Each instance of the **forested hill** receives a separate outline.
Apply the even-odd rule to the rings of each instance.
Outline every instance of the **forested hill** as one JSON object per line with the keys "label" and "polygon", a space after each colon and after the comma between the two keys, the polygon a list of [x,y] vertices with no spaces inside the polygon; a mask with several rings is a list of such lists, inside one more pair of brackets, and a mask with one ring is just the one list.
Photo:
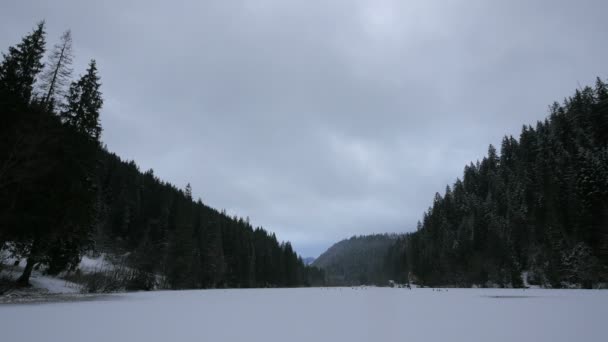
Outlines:
{"label": "forested hill", "polygon": [[280,286],[296,286],[322,284],[324,277],[320,270],[306,266],[301,258],[294,252],[290,243],[279,243],[275,235],[260,228],[253,228],[248,221],[237,217],[231,217],[202,203],[200,199],[193,201],[189,184],[183,191],[156,178],[151,170],[144,173],[140,172],[134,162],[125,162],[113,154],[105,152],[101,154],[98,176],[97,245],[98,250],[117,250],[131,252],[128,264],[140,271],[138,282],[144,287],[149,287],[154,280],[152,275],[164,274],[169,288],[255,287]]}
{"label": "forested hill", "polygon": [[508,136],[503,139],[499,154],[491,145],[485,158],[465,167],[463,176],[445,190],[444,195],[436,194],[431,207],[424,215],[417,231],[400,240],[392,247],[387,265],[395,279],[406,279],[410,271],[416,281],[430,285],[486,285],[519,286],[523,284],[522,274],[527,274],[528,283],[556,287],[575,285],[589,287],[608,282],[608,87],[599,78],[594,86],[578,90],[562,104],[552,104],[548,118],[534,126],[524,126],[518,139]]}
{"label": "forested hill", "polygon": [[142,174],[134,162],[126,162],[101,147],[101,128],[99,116],[103,103],[100,78],[96,63],[92,59],[84,74],[72,81],[72,44],[70,31],[66,31],[47,55],[45,23],[41,22],[17,44],[9,48],[0,61],[0,210],[0,249],[4,249],[17,258],[27,258],[27,263],[17,283],[27,285],[33,268],[38,268],[52,274],[75,268],[84,252],[93,250],[123,255],[126,271],[117,286],[131,289],[290,286],[323,283],[323,272],[313,267],[307,267],[288,243],[279,243],[274,235],[260,228],[253,228],[247,220],[228,216],[192,198],[190,185],[181,190],[156,178],[151,170]]}
{"label": "forested hill", "polygon": [[371,284],[384,285],[388,282],[387,273],[383,268],[385,260],[389,247],[393,245],[397,239],[399,235],[379,234],[374,235],[362,236],[354,236],[336,243],[314,261],[312,265],[320,268],[325,271],[327,281],[329,285],[352,285]]}

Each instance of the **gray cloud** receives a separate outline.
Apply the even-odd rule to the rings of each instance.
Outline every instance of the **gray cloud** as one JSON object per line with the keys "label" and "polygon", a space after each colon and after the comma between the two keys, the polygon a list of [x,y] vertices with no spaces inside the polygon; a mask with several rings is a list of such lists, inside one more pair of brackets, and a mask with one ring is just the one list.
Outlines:
{"label": "gray cloud", "polygon": [[41,18],[47,19],[50,42],[68,27],[73,31],[77,62],[76,69],[82,71],[89,57],[98,59],[106,102],[103,114],[104,142],[122,157],[135,159],[143,169],[153,168],[158,176],[181,187],[191,181],[195,194],[211,206],[251,218],[252,223],[276,232],[280,239],[289,239],[304,256],[318,254],[334,241],[354,234],[411,231],[436,193],[460,176],[464,165],[483,156],[489,143],[498,144],[504,134],[518,134],[521,126],[546,117],[548,104],[571,94],[574,87],[592,82],[596,76],[606,77],[608,4],[604,1],[416,1],[159,1],[24,1],[5,3],[0,14],[0,47],[12,45]]}

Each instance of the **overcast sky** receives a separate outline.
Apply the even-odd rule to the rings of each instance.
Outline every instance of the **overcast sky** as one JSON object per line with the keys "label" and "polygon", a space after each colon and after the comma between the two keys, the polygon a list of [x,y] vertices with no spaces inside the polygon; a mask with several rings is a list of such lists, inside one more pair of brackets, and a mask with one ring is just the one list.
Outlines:
{"label": "overcast sky", "polygon": [[532,124],[546,116],[549,104],[570,95],[578,87],[593,83],[596,76],[608,78],[608,2],[604,0],[414,1],[345,1],[311,0],[189,1],[112,0],[96,1],[0,0],[0,49],[5,52],[41,19],[47,21],[48,45],[54,44],[64,29],[72,29],[76,55],[75,74],[82,73],[90,57],[97,60],[102,79],[105,104],[102,112],[103,142],[121,157],[135,160],[143,171],[152,168],[157,176],[183,188],[190,181],[194,194],[210,206],[243,216],[277,234],[280,240],[289,240],[303,256],[316,256],[337,240],[357,234],[412,231],[435,195],[462,174],[463,166],[484,156],[490,143],[498,145],[505,134],[518,135],[523,124]]}

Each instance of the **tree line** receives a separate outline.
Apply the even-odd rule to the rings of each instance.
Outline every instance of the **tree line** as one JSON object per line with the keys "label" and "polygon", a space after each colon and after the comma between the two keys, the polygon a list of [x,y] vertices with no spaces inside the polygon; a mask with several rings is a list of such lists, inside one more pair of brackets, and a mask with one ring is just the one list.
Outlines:
{"label": "tree line", "polygon": [[522,287],[525,282],[552,287],[573,286],[591,287],[608,281],[608,85],[598,78],[594,87],[587,87],[578,90],[561,104],[555,103],[551,106],[549,117],[533,126],[524,125],[518,140],[510,135],[503,138],[499,154],[494,146],[490,145],[486,157],[465,167],[462,179],[458,178],[452,186],[447,186],[443,195],[437,193],[431,206],[418,224],[417,231],[400,238],[388,251],[384,266],[390,277],[403,282],[414,280],[425,285],[496,286]]}
{"label": "tree line", "polygon": [[323,272],[315,267],[306,267],[289,242],[280,243],[275,236],[260,227],[254,229],[248,221],[216,210],[193,198],[190,184],[183,190],[158,179],[151,170],[142,173],[133,161],[124,161],[103,147],[100,140],[102,129],[99,116],[103,103],[96,61],[91,60],[84,74],[72,81],[72,40],[70,30],[64,33],[43,62],[46,50],[45,22],[41,22],[16,45],[9,47],[0,64],[0,157],[0,249],[5,248],[15,257],[28,259],[18,284],[27,285],[33,268],[40,267],[49,274],[76,269],[84,252],[91,251],[125,254],[130,273],[127,286],[132,289],[239,287],[294,286],[321,284],[325,281]]}

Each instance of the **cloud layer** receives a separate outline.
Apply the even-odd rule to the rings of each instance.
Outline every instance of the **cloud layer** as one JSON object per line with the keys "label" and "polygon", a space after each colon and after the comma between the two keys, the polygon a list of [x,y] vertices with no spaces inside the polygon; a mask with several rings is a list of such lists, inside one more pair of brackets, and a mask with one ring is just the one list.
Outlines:
{"label": "cloud layer", "polygon": [[0,15],[0,49],[17,42],[39,19],[47,19],[50,43],[55,41],[63,29],[72,28],[78,69],[81,73],[89,58],[96,58],[102,77],[105,106],[102,116],[103,138],[109,149],[128,159],[135,159],[143,169],[153,168],[158,176],[182,187],[191,182],[194,195],[213,207],[250,218],[252,223],[276,232],[280,239],[290,240],[301,254],[316,256],[336,240],[356,234],[412,231],[435,194],[454,181],[468,162],[483,157],[489,143],[498,144],[504,134],[518,134],[521,126],[546,117],[548,104],[571,94],[574,89],[606,75],[608,23],[608,3],[602,0],[564,1],[386,1],[170,1],[110,0],[101,2],[24,0],[4,5]]}

